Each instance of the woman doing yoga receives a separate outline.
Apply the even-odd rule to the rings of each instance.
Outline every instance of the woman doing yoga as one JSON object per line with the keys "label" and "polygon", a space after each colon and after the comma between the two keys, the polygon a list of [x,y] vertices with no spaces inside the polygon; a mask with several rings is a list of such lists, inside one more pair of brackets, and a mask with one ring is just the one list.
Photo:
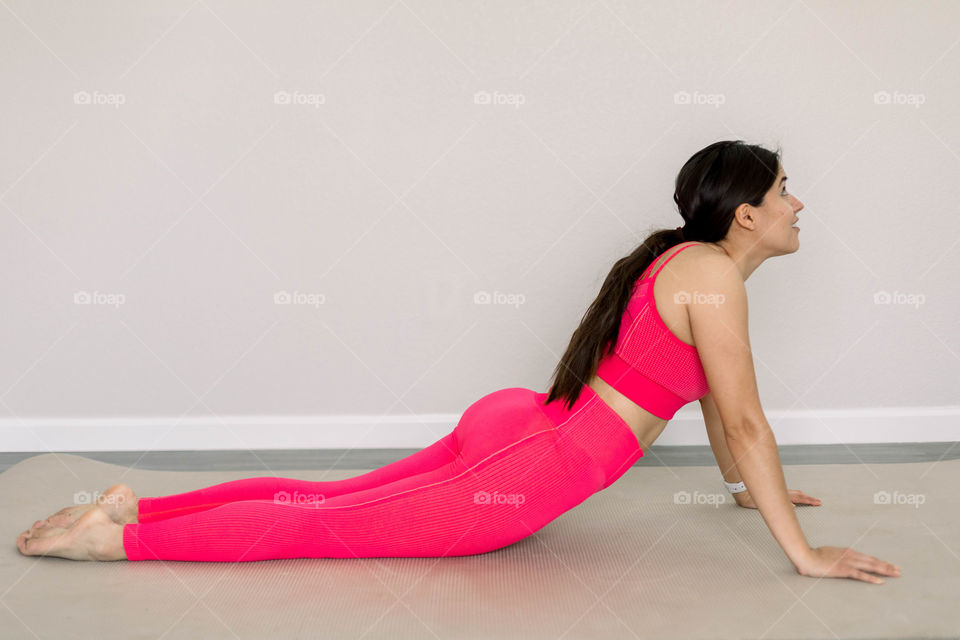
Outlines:
{"label": "woman doing yoga", "polygon": [[767,258],[793,253],[800,247],[796,222],[802,203],[787,191],[779,153],[737,140],[713,143],[690,157],[677,176],[674,197],[685,225],[653,233],[629,255],[617,261],[581,321],[557,367],[549,393],[510,387],[486,394],[467,408],[450,434],[408,457],[356,477],[331,481],[306,481],[272,476],[241,479],[174,495],[138,498],[126,484],[113,485],[93,504],[67,507],[23,532],[16,542],[21,553],[84,560],[250,561],[277,558],[430,557],[473,555],[497,550],[523,539],[619,479],[648,450],[681,405],[700,400],[711,444],[724,478],[740,506],[757,509],[800,575],[852,578],[876,583],[900,573],[893,565],[849,548],[809,546],[800,528],[793,504],[819,505],[820,500],[786,488],[774,436],[761,408],[748,336],[745,280]]}

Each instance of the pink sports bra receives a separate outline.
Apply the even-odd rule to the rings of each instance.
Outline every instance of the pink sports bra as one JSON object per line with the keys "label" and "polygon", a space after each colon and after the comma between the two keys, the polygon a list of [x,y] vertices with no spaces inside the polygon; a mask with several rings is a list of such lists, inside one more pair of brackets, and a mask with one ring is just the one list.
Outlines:
{"label": "pink sports bra", "polygon": [[692,243],[676,251],[664,260],[652,277],[644,277],[648,268],[635,283],[633,293],[622,318],[614,351],[600,361],[597,372],[598,376],[635,403],[658,417],[670,420],[681,406],[705,396],[710,391],[696,347],[680,340],[664,323],[656,308],[653,292],[656,277],[665,264],[681,251],[698,243]]}

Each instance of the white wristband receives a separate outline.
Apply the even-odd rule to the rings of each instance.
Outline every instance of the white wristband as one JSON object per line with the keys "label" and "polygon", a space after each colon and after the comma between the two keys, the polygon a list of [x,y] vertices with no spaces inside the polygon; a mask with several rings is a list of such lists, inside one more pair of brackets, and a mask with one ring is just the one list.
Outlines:
{"label": "white wristband", "polygon": [[731,494],[742,492],[748,490],[743,482],[731,483],[724,481],[724,483]]}

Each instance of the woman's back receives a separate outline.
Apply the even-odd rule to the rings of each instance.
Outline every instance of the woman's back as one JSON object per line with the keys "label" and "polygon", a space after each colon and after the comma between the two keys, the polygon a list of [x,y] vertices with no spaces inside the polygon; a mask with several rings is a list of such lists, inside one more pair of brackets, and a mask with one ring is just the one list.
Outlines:
{"label": "woman's back", "polygon": [[615,352],[602,359],[597,374],[587,383],[631,428],[643,447],[648,448],[658,436],[680,406],[705,395],[709,390],[696,347],[686,306],[698,289],[697,283],[703,259],[723,251],[711,245],[697,242],[684,242],[667,249],[650,264],[635,284],[633,294],[622,319]]}

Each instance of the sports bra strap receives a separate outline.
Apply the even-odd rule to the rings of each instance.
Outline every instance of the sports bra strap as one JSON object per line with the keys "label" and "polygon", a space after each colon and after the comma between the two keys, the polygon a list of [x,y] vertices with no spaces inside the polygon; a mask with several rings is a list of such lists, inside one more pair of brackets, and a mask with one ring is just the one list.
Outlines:
{"label": "sports bra strap", "polygon": [[[657,275],[670,260],[679,253],[685,249],[690,247],[695,246],[696,242],[691,243],[675,251],[660,264],[656,271],[650,278],[656,278]],[[657,256],[651,263],[648,267],[653,265],[661,256]]]}

